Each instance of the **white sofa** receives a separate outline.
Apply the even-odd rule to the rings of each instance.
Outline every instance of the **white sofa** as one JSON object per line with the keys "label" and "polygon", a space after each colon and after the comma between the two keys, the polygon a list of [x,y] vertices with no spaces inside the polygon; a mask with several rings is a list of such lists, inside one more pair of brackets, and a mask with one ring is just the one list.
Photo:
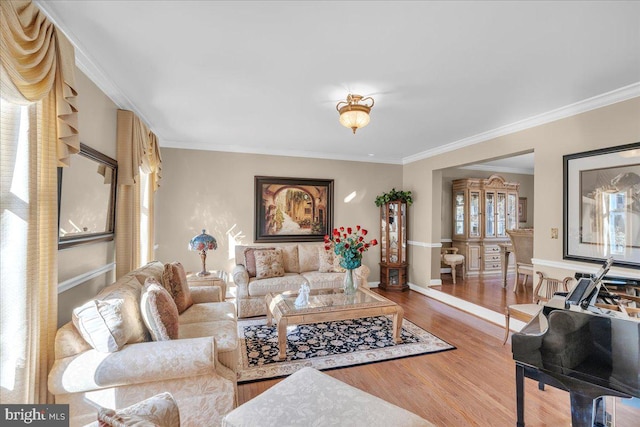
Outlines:
{"label": "white sofa", "polygon": [[128,342],[120,349],[113,352],[99,352],[86,341],[71,321],[58,330],[55,341],[55,361],[48,377],[49,390],[55,397],[55,404],[69,404],[71,426],[84,425],[96,420],[98,408],[120,409],[160,393],[169,392],[178,404],[182,426],[218,425],[223,416],[237,405],[237,388],[236,369],[238,358],[237,320],[233,303],[221,302],[219,287],[194,287],[189,290],[194,303],[178,317],[178,339],[163,341],[151,341],[145,324],[139,325],[141,315],[134,310],[139,309],[142,287],[147,277],[152,277],[161,283],[164,264],[156,261],[129,273],[101,291],[93,301],[121,298],[123,315],[130,329],[145,329],[145,336],[142,342]]}
{"label": "white sofa", "polygon": [[[233,279],[236,286],[236,302],[239,318],[266,315],[265,297],[268,293],[290,291],[297,291],[303,283],[308,283],[311,289],[338,288],[343,286],[344,274],[338,266],[336,259],[332,264],[335,268],[326,269],[326,255],[332,254],[324,250],[324,243],[306,244],[246,246],[239,245],[235,247],[235,256],[236,266],[233,271]],[[257,249],[273,248],[282,250],[284,267],[284,275],[279,277],[258,278],[248,270],[246,257],[247,249]],[[369,268],[363,264],[358,268],[354,270],[354,280],[361,286],[368,287]]]}

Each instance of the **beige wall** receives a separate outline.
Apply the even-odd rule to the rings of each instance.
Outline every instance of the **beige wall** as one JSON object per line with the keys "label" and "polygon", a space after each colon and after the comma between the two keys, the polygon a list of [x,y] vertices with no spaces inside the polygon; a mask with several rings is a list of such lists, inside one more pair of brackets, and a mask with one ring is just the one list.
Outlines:
{"label": "beige wall", "polygon": [[[439,279],[439,246],[441,238],[450,235],[450,204],[443,204],[443,188],[451,177],[448,169],[492,159],[535,151],[535,178],[522,194],[529,199],[528,225],[535,226],[535,258],[539,263],[536,268],[557,276],[572,275],[575,270],[596,271],[593,264],[570,263],[562,261],[562,155],[640,141],[640,97],[630,100],[402,166],[368,163],[163,148],[163,181],[157,194],[156,213],[156,259],[163,261],[180,260],[188,270],[199,270],[199,255],[187,250],[188,240],[204,227],[219,240],[219,248],[208,256],[208,267],[225,269],[230,272],[233,266],[233,244],[253,244],[254,226],[254,175],[335,179],[334,226],[361,224],[378,237],[378,211],[373,202],[377,195],[394,187],[413,192],[414,202],[409,211],[409,281],[423,288]],[[116,105],[82,73],[78,71],[80,136],[83,142],[115,159]],[[59,251],[59,282],[64,281],[115,261],[113,241],[80,246]],[[59,298],[59,324],[69,321],[72,308],[93,296],[99,289],[113,280],[113,273],[107,273],[61,294]],[[371,282],[379,281],[379,247],[365,253],[365,263],[372,269]],[[614,274],[638,276],[635,270],[614,269]],[[559,228],[559,239],[550,239],[550,228]],[[357,195],[349,204],[343,199],[354,190]]]}
{"label": "beige wall", "polygon": [[[117,106],[90,80],[80,71],[76,69],[76,83],[78,90],[78,98],[80,141],[112,158],[116,158],[116,116]],[[62,250],[58,254],[58,279],[60,283],[104,266],[115,261],[115,250],[114,241],[82,245]],[[59,294],[58,322],[60,326],[71,319],[71,310],[96,294],[99,289],[115,280],[111,272],[99,276],[73,288]],[[70,168],[74,167],[75,158],[72,156]]]}
{"label": "beige wall", "polygon": [[[534,151],[535,157],[534,198],[536,202],[534,208],[534,256],[537,270],[551,271],[555,274],[572,275],[574,271],[593,271],[598,267],[593,264],[566,262],[562,260],[563,206],[563,155],[626,144],[640,141],[640,97],[629,100],[515,133],[500,137],[478,144],[408,164],[403,167],[403,180],[405,189],[413,190],[416,195],[411,222],[412,240],[419,243],[409,247],[409,254],[413,264],[410,273],[410,280],[413,284],[424,287],[439,279],[439,265],[436,254],[439,249],[435,245],[443,234],[440,221],[433,221],[435,212],[439,213],[442,202],[442,169],[471,164],[486,160]],[[623,269],[612,269],[613,274],[638,277],[637,270]],[[559,239],[551,239],[550,228],[559,228]]]}
{"label": "beige wall", "polygon": [[[334,179],[334,226],[351,226],[360,225],[368,229],[372,238],[379,236],[378,209],[374,203],[375,197],[393,187],[400,188],[402,183],[402,166],[369,163],[192,150],[162,148],[163,180],[157,193],[156,210],[156,259],[167,262],[176,260],[182,262],[186,269],[192,271],[200,271],[200,259],[197,253],[188,251],[187,246],[190,239],[204,228],[218,240],[218,249],[207,254],[207,269],[223,269],[230,273],[235,264],[233,252],[235,244],[252,244],[254,240],[254,175]],[[364,263],[371,268],[370,282],[379,282],[379,245],[364,254]],[[357,196],[348,203],[344,202],[345,197],[355,191]]]}

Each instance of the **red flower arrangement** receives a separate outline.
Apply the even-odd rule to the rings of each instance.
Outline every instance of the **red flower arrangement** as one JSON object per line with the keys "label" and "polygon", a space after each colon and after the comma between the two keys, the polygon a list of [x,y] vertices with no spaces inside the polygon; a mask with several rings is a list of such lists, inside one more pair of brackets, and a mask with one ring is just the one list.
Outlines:
{"label": "red flower arrangement", "polygon": [[365,237],[369,232],[358,224],[355,229],[342,227],[334,229],[331,238],[328,234],[324,236],[325,250],[333,250],[335,254],[341,257],[340,265],[346,269],[352,270],[361,266],[363,253],[367,251],[370,247],[379,244],[375,238],[366,243]]}

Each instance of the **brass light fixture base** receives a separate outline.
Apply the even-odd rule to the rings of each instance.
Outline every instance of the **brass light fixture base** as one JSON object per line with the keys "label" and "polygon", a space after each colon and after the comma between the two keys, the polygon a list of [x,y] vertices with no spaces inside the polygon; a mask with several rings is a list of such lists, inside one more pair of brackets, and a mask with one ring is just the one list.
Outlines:
{"label": "brass light fixture base", "polygon": [[[364,127],[368,124],[370,120],[369,116],[371,109],[374,105],[374,100],[370,97],[365,97],[355,94],[348,94],[346,101],[341,101],[335,106],[340,115],[340,123],[344,126],[352,129],[354,135],[357,129]],[[370,101],[370,104],[364,103]]]}

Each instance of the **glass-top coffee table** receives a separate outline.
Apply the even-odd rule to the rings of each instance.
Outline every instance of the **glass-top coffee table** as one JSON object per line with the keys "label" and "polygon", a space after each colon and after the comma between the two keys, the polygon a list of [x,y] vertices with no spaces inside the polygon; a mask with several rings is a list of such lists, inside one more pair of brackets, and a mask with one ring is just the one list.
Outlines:
{"label": "glass-top coffee table", "polygon": [[267,306],[267,324],[271,325],[273,320],[276,322],[279,350],[278,359],[282,360],[286,357],[287,334],[287,326],[344,320],[385,315],[392,315],[393,325],[393,340],[397,343],[401,342],[401,330],[404,311],[398,304],[364,288],[358,288],[355,295],[344,295],[342,289],[316,289],[310,291],[309,302],[305,307],[298,308],[294,305],[298,294],[295,290],[282,293],[268,293],[265,298]]}

